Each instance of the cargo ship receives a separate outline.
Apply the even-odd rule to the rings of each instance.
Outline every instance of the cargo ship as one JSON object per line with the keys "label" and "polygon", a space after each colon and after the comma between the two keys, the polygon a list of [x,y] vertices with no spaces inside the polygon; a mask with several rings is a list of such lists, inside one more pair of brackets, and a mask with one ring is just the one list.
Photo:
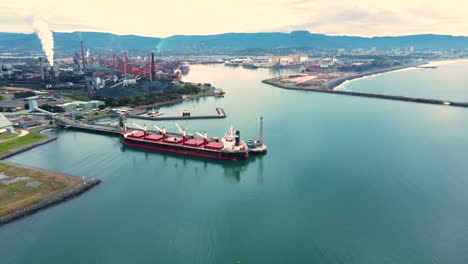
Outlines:
{"label": "cargo ship", "polygon": [[248,69],[258,69],[259,67],[259,65],[254,63],[244,63],[242,64],[243,68]]}
{"label": "cargo ship", "polygon": [[240,139],[240,131],[235,132],[232,126],[223,138],[214,138],[208,139],[206,132],[203,134],[195,132],[201,139],[199,139],[194,136],[188,136],[185,131],[175,122],[180,134],[171,134],[167,133],[165,128],[160,128],[155,125],[153,125],[159,133],[148,133],[147,126],[141,127],[136,124],[133,124],[143,131],[125,129],[121,132],[123,144],[133,147],[164,152],[174,153],[183,155],[192,156],[222,160],[241,160],[249,158],[249,149],[246,143]]}
{"label": "cargo ship", "polygon": [[243,61],[242,59],[230,59],[232,60],[225,61],[224,65],[228,67],[238,67],[242,65]]}
{"label": "cargo ship", "polygon": [[190,70],[190,66],[188,62],[184,62],[179,68],[179,69],[183,75],[184,75],[188,74]]}

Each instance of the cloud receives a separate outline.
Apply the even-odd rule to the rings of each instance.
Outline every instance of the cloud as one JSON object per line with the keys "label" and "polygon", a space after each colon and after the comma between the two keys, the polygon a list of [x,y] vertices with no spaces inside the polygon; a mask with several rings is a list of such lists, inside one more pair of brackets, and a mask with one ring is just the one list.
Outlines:
{"label": "cloud", "polygon": [[[81,0],[79,4],[71,0],[40,0],[41,4],[45,5],[50,13],[50,28],[55,31],[82,31],[86,30],[107,31],[119,34],[132,34],[163,37],[178,34],[211,34],[229,32],[288,31],[299,30],[307,30],[317,33],[373,36],[378,35],[401,35],[405,34],[430,33],[464,35],[468,34],[468,19],[464,13],[468,4],[465,0],[433,0],[429,3],[425,0],[382,0],[378,1],[372,0],[249,0],[200,0],[195,4],[190,0],[180,0],[173,2],[162,0],[141,0],[135,5],[119,5],[113,0]],[[19,1],[0,1],[0,31],[31,32],[21,19],[20,14],[23,8],[39,0],[23,0]]]}
{"label": "cloud", "polygon": [[336,21],[345,21],[362,20],[372,16],[372,13],[369,11],[361,8],[355,7],[354,8],[348,9],[341,12],[336,15],[335,18]]}

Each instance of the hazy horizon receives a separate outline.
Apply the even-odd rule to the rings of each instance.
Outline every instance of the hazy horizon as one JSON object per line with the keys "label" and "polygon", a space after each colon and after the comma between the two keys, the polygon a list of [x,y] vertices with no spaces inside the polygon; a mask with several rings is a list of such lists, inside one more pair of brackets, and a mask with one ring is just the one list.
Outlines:
{"label": "hazy horizon", "polygon": [[375,36],[396,36],[420,34],[435,34],[465,36],[468,31],[468,20],[464,16],[463,0],[447,1],[436,0],[429,4],[425,1],[417,0],[410,3],[400,0],[375,2],[368,0],[353,0],[343,3],[337,0],[328,0],[325,5],[322,1],[310,0],[259,0],[249,1],[245,0],[229,1],[200,0],[194,4],[188,0],[182,0],[175,2],[143,0],[131,5],[109,0],[96,1],[84,0],[79,2],[67,0],[62,1],[56,0],[25,0],[20,2],[8,2],[0,3],[0,31],[15,33],[33,33],[31,26],[24,21],[24,12],[34,12],[47,20],[51,30],[55,32],[102,32],[123,35],[134,35],[163,38],[174,35],[206,35],[231,33],[280,32],[287,33],[292,31],[303,30],[320,34],[370,37]]}

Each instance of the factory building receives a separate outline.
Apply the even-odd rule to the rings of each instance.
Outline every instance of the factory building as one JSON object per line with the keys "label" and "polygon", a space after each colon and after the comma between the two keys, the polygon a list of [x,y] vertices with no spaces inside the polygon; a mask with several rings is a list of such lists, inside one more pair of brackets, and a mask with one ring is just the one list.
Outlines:
{"label": "factory building", "polygon": [[3,114],[0,114],[0,134],[7,133],[13,133],[14,131],[12,122],[6,118]]}
{"label": "factory building", "polygon": [[38,101],[35,99],[28,99],[28,102],[29,110],[31,110],[31,111],[39,107],[38,105]]}
{"label": "factory building", "polygon": [[295,63],[293,64],[301,63],[305,63],[309,60],[309,56],[305,54],[291,54],[293,55],[281,56],[274,56],[269,58],[269,63],[270,65],[285,64],[290,64]]}
{"label": "factory building", "polygon": [[105,84],[105,80],[104,80],[99,77],[94,77],[95,76],[91,77],[86,77],[86,87],[89,89],[95,90],[99,89],[104,88]]}
{"label": "factory building", "polygon": [[100,105],[104,105],[106,104],[102,101],[98,101],[95,100],[87,102],[81,101],[76,101],[60,105],[64,110],[68,112],[78,109],[89,110],[94,109],[98,109]]}

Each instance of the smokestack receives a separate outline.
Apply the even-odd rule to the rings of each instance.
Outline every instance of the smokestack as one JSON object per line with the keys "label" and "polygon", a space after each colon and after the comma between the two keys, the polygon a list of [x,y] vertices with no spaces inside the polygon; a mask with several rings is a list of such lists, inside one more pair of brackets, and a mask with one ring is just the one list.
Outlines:
{"label": "smokestack", "polygon": [[152,76],[155,76],[156,75],[155,70],[155,65],[154,56],[154,52],[151,52],[151,72]]}
{"label": "smokestack", "polygon": [[83,41],[80,42],[81,47],[82,61],[82,69],[85,74],[86,74],[86,63],[85,56],[84,52]]}
{"label": "smokestack", "polygon": [[50,76],[50,81],[53,83],[57,84],[57,72],[56,74],[55,70],[53,66],[50,66],[49,74]]}
{"label": "smokestack", "polygon": [[152,69],[153,65],[151,59],[151,54],[148,54],[149,64],[148,62],[149,78],[152,83],[153,79]]}
{"label": "smokestack", "polygon": [[42,80],[45,80],[44,69],[42,59],[42,57],[39,57],[39,62],[41,77]]}
{"label": "smokestack", "polygon": [[3,62],[1,56],[0,59],[0,79],[3,79]]}
{"label": "smokestack", "polygon": [[112,59],[113,67],[116,67],[117,65],[116,61],[116,57],[115,53],[113,54],[112,55]]}
{"label": "smokestack", "polygon": [[125,51],[122,52],[122,56],[124,71],[124,76],[126,79],[127,73],[127,52]]}

